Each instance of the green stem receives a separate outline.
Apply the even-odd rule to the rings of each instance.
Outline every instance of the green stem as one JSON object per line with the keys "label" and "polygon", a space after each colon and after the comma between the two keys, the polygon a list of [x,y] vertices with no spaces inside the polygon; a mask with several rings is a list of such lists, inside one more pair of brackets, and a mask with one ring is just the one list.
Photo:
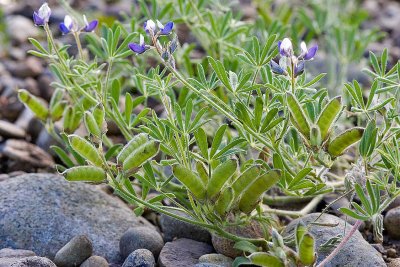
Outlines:
{"label": "green stem", "polygon": [[73,35],[75,39],[77,46],[79,54],[79,58],[82,60],[84,59],[83,56],[83,52],[82,47],[79,36],[79,32],[73,32]]}

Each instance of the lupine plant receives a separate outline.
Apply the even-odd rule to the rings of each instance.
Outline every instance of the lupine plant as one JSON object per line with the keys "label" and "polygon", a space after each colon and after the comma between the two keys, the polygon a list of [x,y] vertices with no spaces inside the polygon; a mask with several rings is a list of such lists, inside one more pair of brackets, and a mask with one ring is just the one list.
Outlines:
{"label": "lupine plant", "polygon": [[[400,180],[399,124],[399,104],[400,64],[388,69],[388,51],[383,51],[381,58],[370,53],[370,66],[365,71],[373,80],[371,88],[364,88],[356,81],[344,85],[344,91],[350,98],[350,104],[345,106],[341,96],[331,97],[321,81],[325,74],[311,75],[306,66],[319,54],[316,40],[309,49],[305,42],[292,42],[290,37],[279,38],[285,30],[277,25],[263,28],[240,22],[240,17],[217,5],[212,9],[207,0],[197,4],[192,1],[179,0],[173,5],[170,1],[158,11],[153,4],[152,11],[140,0],[141,14],[131,20],[129,25],[117,22],[110,26],[100,24],[97,20],[88,21],[68,14],[58,28],[61,34],[73,34],[78,54],[69,53],[71,44],[61,44],[55,40],[49,25],[50,9],[46,3],[33,16],[35,25],[43,27],[47,37],[47,47],[34,39],[29,39],[35,48],[29,53],[49,60],[50,68],[57,80],[52,84],[55,90],[49,104],[44,103],[24,89],[19,90],[19,98],[36,116],[60,144],[52,148],[62,162],[56,168],[69,181],[109,184],[118,196],[135,206],[135,213],[140,216],[146,208],[206,228],[214,234],[235,241],[235,248],[243,250],[243,256],[235,259],[235,266],[250,264],[262,266],[314,266],[318,249],[306,225],[298,224],[293,237],[283,238],[280,233],[283,228],[273,215],[300,217],[313,210],[325,194],[335,192],[343,197],[351,196],[351,206],[340,210],[356,220],[353,229],[340,240],[329,242],[332,253],[317,266],[324,266],[343,246],[363,221],[372,221],[376,241],[382,242],[382,212],[400,193],[396,183]],[[195,45],[178,42],[176,24],[186,25],[204,49],[206,56],[195,59],[190,58]],[[232,234],[227,228],[233,226],[244,226],[256,221],[265,230],[262,237],[246,238]],[[267,204],[295,202],[305,198],[310,202],[300,211],[291,211],[270,208]],[[111,125],[119,130],[125,141],[115,141],[108,132]],[[170,21],[164,17],[173,11],[181,18]],[[162,112],[157,111],[151,103],[162,104]],[[81,33],[85,33],[85,42],[81,43]],[[202,24],[196,28],[194,17]],[[184,212],[187,216],[181,216],[176,211]]]}

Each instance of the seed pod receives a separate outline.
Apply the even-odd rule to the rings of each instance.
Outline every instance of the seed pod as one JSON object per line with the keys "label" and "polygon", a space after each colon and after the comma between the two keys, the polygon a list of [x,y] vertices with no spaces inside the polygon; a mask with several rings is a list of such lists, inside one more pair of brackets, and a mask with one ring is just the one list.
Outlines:
{"label": "seed pod", "polygon": [[301,240],[299,245],[298,252],[299,257],[301,262],[305,265],[308,266],[312,266],[316,259],[315,250],[315,241],[313,237],[308,233],[306,233]]}
{"label": "seed pod", "polygon": [[87,110],[84,114],[84,123],[88,133],[96,137],[100,138],[101,134],[101,131],[93,115],[93,114],[88,111]]}
{"label": "seed pod", "polygon": [[101,167],[103,163],[102,159],[98,151],[90,142],[83,138],[77,135],[70,135],[69,138],[70,143],[72,148],[81,156],[96,166]]}
{"label": "seed pod", "polygon": [[129,155],[136,149],[147,142],[148,140],[148,135],[144,133],[140,133],[132,138],[124,147],[120,152],[117,157],[117,162],[120,163],[124,162]]}
{"label": "seed pod", "polygon": [[321,134],[322,141],[326,140],[328,136],[333,123],[337,118],[342,108],[341,101],[341,97],[339,96],[334,98],[325,106],[325,107],[318,118],[317,123],[318,126],[320,130]]}
{"label": "seed pod", "polygon": [[49,105],[50,110],[53,110],[56,105],[60,102],[62,101],[64,94],[63,90],[59,88],[57,88],[54,92],[51,98]]}
{"label": "seed pod", "polygon": [[105,127],[105,112],[104,107],[100,104],[97,104],[93,110],[93,116],[96,123],[99,129],[103,132],[105,132],[104,125]]}
{"label": "seed pod", "polygon": [[235,172],[237,168],[237,160],[233,159],[229,159],[216,167],[213,171],[211,175],[210,179],[207,185],[207,194],[208,198],[212,199],[213,198],[218,194],[224,185],[228,180]]}
{"label": "seed pod", "polygon": [[229,210],[232,204],[234,197],[234,193],[232,188],[230,187],[228,187],[220,194],[216,202],[214,207],[217,213],[222,216],[226,215],[226,214]]}
{"label": "seed pod", "polygon": [[82,116],[82,113],[76,111],[73,107],[70,106],[65,109],[64,116],[63,127],[65,132],[68,133],[72,133],[77,129],[80,124]]}
{"label": "seed pod", "polygon": [[249,213],[257,206],[259,201],[262,194],[279,181],[281,175],[279,170],[274,169],[256,178],[252,184],[248,186],[246,190],[243,193],[241,198],[239,202],[239,209],[245,213]]}
{"label": "seed pod", "polygon": [[93,166],[77,166],[66,170],[62,173],[66,180],[71,181],[96,182],[102,182],[106,180],[106,172],[101,168]]}
{"label": "seed pod", "polygon": [[301,106],[294,96],[294,95],[288,92],[287,95],[288,108],[292,116],[291,117],[295,127],[301,132],[306,139],[309,139],[310,135],[310,128],[309,123],[305,114]]}
{"label": "seed pod", "polygon": [[244,191],[258,176],[260,171],[258,166],[253,166],[252,167],[248,169],[244,172],[233,182],[232,187],[233,188],[236,195],[238,195]]}
{"label": "seed pod", "polygon": [[336,157],[340,155],[350,146],[360,140],[363,134],[364,130],[364,129],[359,127],[355,127],[344,132],[338,136],[332,141],[329,143],[328,148],[328,152],[332,157]]}
{"label": "seed pod", "polygon": [[285,266],[281,259],[275,256],[265,252],[255,252],[248,256],[248,257],[252,263],[258,266],[279,267],[283,267]]}
{"label": "seed pod", "polygon": [[205,186],[201,179],[201,178],[196,175],[190,170],[181,165],[175,165],[173,168],[173,172],[175,176],[197,199],[204,199],[206,194],[206,191]]}
{"label": "seed pod", "polygon": [[65,101],[61,101],[51,107],[50,108],[51,118],[53,122],[57,121],[62,118],[62,116],[66,106],[67,106],[67,102]]}
{"label": "seed pod", "polygon": [[41,101],[36,97],[31,94],[26,90],[21,88],[18,92],[18,96],[21,102],[25,104],[34,114],[37,118],[43,121],[44,121],[48,118],[49,112],[48,108],[44,105],[42,101]]}
{"label": "seed pod", "polygon": [[196,169],[199,175],[199,176],[202,180],[204,184],[207,184],[209,179],[208,177],[208,173],[203,163],[199,161],[197,161],[196,164]]}
{"label": "seed pod", "polygon": [[299,247],[300,242],[307,231],[307,227],[301,222],[296,225],[295,234],[295,240],[297,249],[298,251]]}
{"label": "seed pod", "polygon": [[154,141],[156,140],[150,140],[152,141],[148,141],[137,148],[123,161],[122,166],[123,164],[123,169],[124,171],[128,171],[136,168],[140,166],[149,159],[153,157],[158,153],[159,149],[159,142]]}
{"label": "seed pod", "polygon": [[322,142],[321,133],[319,128],[315,126],[314,125],[311,129],[310,142],[312,146],[316,146],[316,147],[320,146]]}

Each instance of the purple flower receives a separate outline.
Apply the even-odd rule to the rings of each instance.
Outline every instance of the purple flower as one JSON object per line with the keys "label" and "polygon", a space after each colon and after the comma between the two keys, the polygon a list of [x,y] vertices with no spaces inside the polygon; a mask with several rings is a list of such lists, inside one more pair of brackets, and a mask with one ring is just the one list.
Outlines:
{"label": "purple flower", "polygon": [[94,31],[94,30],[97,26],[98,24],[98,20],[93,20],[89,22],[88,22],[86,17],[84,14],[83,17],[85,23],[85,27],[82,29],[86,32],[90,32]]}
{"label": "purple flower", "polygon": [[284,74],[285,70],[284,69],[280,67],[280,65],[275,62],[276,61],[271,60],[270,65],[273,72],[280,75]]}
{"label": "purple flower", "polygon": [[33,14],[33,20],[35,25],[38,26],[42,26],[48,23],[51,15],[51,10],[46,2],[39,8],[38,12],[35,11]]}
{"label": "purple flower", "polygon": [[289,38],[284,38],[283,40],[278,42],[278,48],[281,56],[290,57],[292,57],[293,53],[293,47],[292,43]]}
{"label": "purple flower", "polygon": [[304,71],[305,64],[304,61],[300,61],[295,67],[295,72],[294,70],[295,77],[296,77],[302,74]]}
{"label": "purple flower", "polygon": [[169,35],[171,32],[174,26],[174,23],[171,21],[169,22],[164,26],[161,22],[157,20],[157,26],[158,26],[160,30],[160,34],[163,35]]}
{"label": "purple flower", "polygon": [[73,30],[73,28],[76,28],[75,24],[71,16],[67,15],[66,15],[64,19],[64,22],[60,23],[59,26],[60,31],[64,34],[67,34]]}
{"label": "purple flower", "polygon": [[144,22],[144,29],[148,35],[150,32],[151,31],[154,35],[154,33],[156,29],[156,25],[153,20],[148,20]]}
{"label": "purple flower", "polygon": [[315,45],[309,49],[307,49],[305,42],[302,42],[301,44],[301,48],[302,52],[299,58],[303,58],[305,60],[312,60],[316,54],[316,53],[318,49],[318,45]]}
{"label": "purple flower", "polygon": [[140,40],[139,44],[136,43],[132,43],[128,44],[128,47],[134,52],[138,55],[139,54],[141,54],[148,50],[150,48],[149,46],[145,44],[143,35],[140,35]]}

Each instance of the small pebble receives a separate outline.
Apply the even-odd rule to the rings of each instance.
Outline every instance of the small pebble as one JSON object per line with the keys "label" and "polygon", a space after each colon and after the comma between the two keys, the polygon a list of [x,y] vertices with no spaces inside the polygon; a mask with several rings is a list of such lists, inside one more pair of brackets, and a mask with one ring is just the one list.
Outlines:
{"label": "small pebble", "polygon": [[385,216],[384,221],[384,227],[386,230],[390,238],[396,239],[400,239],[400,232],[398,226],[399,228],[400,222],[400,207],[396,207],[388,211]]}
{"label": "small pebble", "polygon": [[122,266],[123,267],[154,267],[155,265],[155,260],[153,255],[152,252],[146,249],[137,249],[128,256]]}
{"label": "small pebble", "polygon": [[392,248],[388,248],[390,249],[387,249],[386,253],[389,258],[395,258],[397,257],[397,253],[396,249]]}
{"label": "small pebble", "polygon": [[36,256],[36,255],[33,251],[29,250],[17,249],[5,248],[0,250],[0,258],[20,258],[25,257]]}
{"label": "small pebble", "polygon": [[107,260],[102,257],[98,256],[91,256],[83,262],[80,266],[81,267],[109,267]]}
{"label": "small pebble", "polygon": [[156,258],[157,258],[160,252],[164,245],[163,239],[160,234],[155,230],[149,227],[135,227],[130,229],[124,233],[120,240],[120,252],[125,260],[129,255],[129,254],[138,249],[147,249],[151,251]]}
{"label": "small pebble", "polygon": [[86,235],[80,235],[73,238],[63,247],[57,252],[54,259],[54,263],[59,267],[71,267],[78,266],[92,255],[93,251],[93,247],[91,242]]}
{"label": "small pebble", "polygon": [[199,262],[202,263],[209,263],[219,265],[223,267],[228,267],[232,266],[233,260],[232,258],[226,256],[221,254],[214,253],[212,254],[207,254],[203,255],[199,258]]}

